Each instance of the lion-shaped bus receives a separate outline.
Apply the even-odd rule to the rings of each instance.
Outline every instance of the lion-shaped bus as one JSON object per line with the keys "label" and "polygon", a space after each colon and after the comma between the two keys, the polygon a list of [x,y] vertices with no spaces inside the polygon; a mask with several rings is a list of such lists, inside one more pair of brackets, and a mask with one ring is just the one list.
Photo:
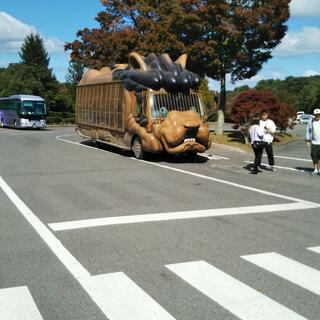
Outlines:
{"label": "lion-shaped bus", "polygon": [[163,54],[159,57],[153,54],[144,57],[133,51],[129,56],[129,64],[117,64],[97,70],[90,70],[85,73],[77,87],[76,106],[76,130],[81,136],[91,139],[95,142],[100,142],[128,150],[132,150],[136,159],[142,159],[146,153],[153,153],[186,154],[195,155],[203,152],[211,146],[211,140],[202,102],[198,89],[201,81],[199,76],[187,70],[186,65],[187,55],[182,55],[174,63],[167,54]]}

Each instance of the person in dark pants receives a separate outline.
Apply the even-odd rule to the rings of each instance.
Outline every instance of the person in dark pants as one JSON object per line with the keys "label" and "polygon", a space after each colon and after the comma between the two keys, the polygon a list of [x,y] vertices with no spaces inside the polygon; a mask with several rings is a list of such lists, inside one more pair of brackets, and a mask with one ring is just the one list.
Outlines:
{"label": "person in dark pants", "polygon": [[276,131],[276,126],[273,120],[269,119],[268,116],[269,116],[267,111],[263,109],[260,113],[260,121],[259,123],[261,128],[264,132],[263,141],[263,147],[266,151],[268,158],[269,167],[267,169],[271,171],[277,171],[274,167],[275,162],[274,161],[273,148],[272,144],[273,142],[274,136],[273,136]]}
{"label": "person in dark pants", "polygon": [[257,174],[258,172],[262,172],[262,170],[260,170],[261,160],[263,152],[264,146],[263,138],[264,136],[264,132],[262,128],[260,127],[259,122],[259,118],[258,117],[252,119],[251,124],[249,131],[250,136],[251,144],[255,157],[253,166],[250,173],[253,174]]}
{"label": "person in dark pants", "polygon": [[320,109],[316,109],[315,108],[314,113],[315,118],[308,125],[306,131],[306,141],[308,146],[311,147],[311,156],[314,166],[314,171],[312,172],[313,176],[315,174],[320,175]]}

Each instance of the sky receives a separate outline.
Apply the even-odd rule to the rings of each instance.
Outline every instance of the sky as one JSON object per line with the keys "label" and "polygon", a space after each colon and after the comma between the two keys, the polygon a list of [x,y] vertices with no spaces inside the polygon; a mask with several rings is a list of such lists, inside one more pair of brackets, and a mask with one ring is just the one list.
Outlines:
{"label": "sky", "polygon": [[[64,82],[68,67],[69,57],[70,52],[64,52],[64,43],[75,40],[77,31],[86,27],[91,28],[99,26],[95,19],[97,12],[102,11],[103,7],[99,0],[30,0],[26,1],[14,0],[0,0],[0,67],[5,67],[10,63],[15,63],[20,61],[18,53],[26,36],[32,32],[38,32],[44,40],[46,48],[50,56],[50,66],[59,81]],[[227,76],[227,89],[246,84],[252,87],[259,81],[265,79],[284,79],[289,76],[305,76],[320,75],[320,0],[292,0],[290,4],[290,18],[287,23],[288,31],[281,43],[273,51],[273,58],[263,65],[262,69],[254,78],[239,81],[234,85]],[[219,91],[219,83],[211,79],[209,83],[210,88]]]}

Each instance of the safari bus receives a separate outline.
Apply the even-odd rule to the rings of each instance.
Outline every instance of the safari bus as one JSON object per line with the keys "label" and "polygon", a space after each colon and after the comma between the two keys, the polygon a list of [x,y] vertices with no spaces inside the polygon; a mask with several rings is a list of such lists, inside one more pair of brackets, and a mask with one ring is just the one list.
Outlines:
{"label": "safari bus", "polygon": [[9,97],[0,98],[0,127],[21,128],[35,128],[40,129],[46,127],[46,104],[44,99],[38,96],[28,95],[13,95]]}
{"label": "safari bus", "polygon": [[172,62],[168,55],[162,55],[158,58],[153,54],[145,58],[136,53],[131,53],[129,57],[129,64],[120,64],[98,70],[90,70],[86,72],[77,87],[76,104],[76,130],[82,137],[128,150],[132,150],[136,159],[142,159],[146,152],[151,153],[188,154],[193,156],[210,148],[211,140],[201,97],[197,89],[200,83],[198,76],[185,69],[186,54],[179,58],[176,62]]}

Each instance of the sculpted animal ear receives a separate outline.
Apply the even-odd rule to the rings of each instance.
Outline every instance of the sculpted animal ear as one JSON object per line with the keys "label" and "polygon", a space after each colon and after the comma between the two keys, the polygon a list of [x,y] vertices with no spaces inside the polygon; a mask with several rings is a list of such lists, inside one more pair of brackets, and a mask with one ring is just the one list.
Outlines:
{"label": "sculpted animal ear", "polygon": [[133,52],[129,54],[129,61],[131,65],[134,69],[140,69],[142,71],[146,71],[147,69],[146,63],[145,62],[142,56],[135,52]]}
{"label": "sculpted animal ear", "polygon": [[184,70],[186,68],[187,54],[182,54],[175,62],[181,65],[181,66]]}

